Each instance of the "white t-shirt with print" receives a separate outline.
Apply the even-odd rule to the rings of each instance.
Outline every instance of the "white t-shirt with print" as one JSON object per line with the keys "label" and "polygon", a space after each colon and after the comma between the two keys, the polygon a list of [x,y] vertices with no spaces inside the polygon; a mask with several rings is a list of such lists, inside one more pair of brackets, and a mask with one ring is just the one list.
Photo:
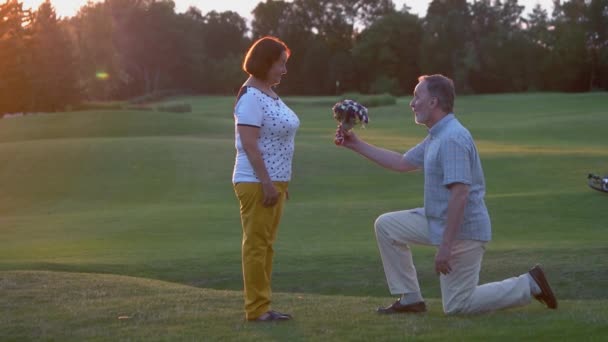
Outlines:
{"label": "white t-shirt with print", "polygon": [[234,111],[235,123],[235,136],[236,158],[232,179],[233,183],[246,182],[260,182],[244,150],[238,131],[237,126],[241,125],[259,127],[261,132],[257,142],[268,173],[272,181],[290,181],[294,148],[295,135],[300,123],[296,114],[279,98],[274,98],[253,87],[246,86],[241,89]]}

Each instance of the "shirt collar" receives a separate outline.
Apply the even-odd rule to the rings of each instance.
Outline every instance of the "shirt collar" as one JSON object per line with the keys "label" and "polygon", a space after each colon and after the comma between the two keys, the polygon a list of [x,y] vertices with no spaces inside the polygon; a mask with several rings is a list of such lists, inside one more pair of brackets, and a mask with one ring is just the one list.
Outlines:
{"label": "shirt collar", "polygon": [[448,124],[450,122],[455,119],[454,113],[449,113],[439,121],[432,127],[429,130],[429,134],[433,136],[435,136],[441,132]]}

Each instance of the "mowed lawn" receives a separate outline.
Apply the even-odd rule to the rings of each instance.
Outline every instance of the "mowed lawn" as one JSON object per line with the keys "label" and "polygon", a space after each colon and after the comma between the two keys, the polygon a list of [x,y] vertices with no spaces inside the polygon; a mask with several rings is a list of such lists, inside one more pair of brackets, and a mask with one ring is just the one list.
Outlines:
{"label": "mowed lawn", "polygon": [[[493,225],[493,241],[487,246],[480,281],[495,281],[526,272],[534,263],[542,262],[561,304],[558,311],[548,311],[539,304],[479,316],[447,317],[442,314],[438,279],[433,270],[433,249],[415,247],[415,258],[423,293],[431,310],[423,315],[386,317],[375,314],[375,307],[391,303],[373,232],[373,220],[384,212],[422,206],[422,173],[398,174],[383,169],[333,144],[335,125],[329,108],[338,98],[320,97],[285,97],[300,118],[290,195],[276,245],[273,280],[274,308],[294,313],[295,320],[284,324],[251,324],[243,321],[240,252],[241,229],[237,203],[230,180],[234,158],[233,97],[193,97],[174,100],[193,104],[192,114],[131,111],[95,111],[34,115],[0,120],[0,340],[316,340],[320,341],[367,340],[603,340],[608,332],[608,195],[587,188],[587,173],[608,174],[608,93],[548,94],[465,95],[456,99],[457,118],[473,133],[480,151],[487,182],[487,201]],[[425,137],[426,129],[415,125],[407,98],[400,98],[395,106],[370,108],[370,126],[357,132],[368,141],[402,153]]]}

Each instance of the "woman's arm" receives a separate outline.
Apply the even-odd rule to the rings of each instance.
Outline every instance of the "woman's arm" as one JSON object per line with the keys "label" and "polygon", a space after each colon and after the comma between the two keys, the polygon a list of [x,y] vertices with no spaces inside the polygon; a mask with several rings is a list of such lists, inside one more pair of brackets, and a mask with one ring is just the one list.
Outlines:
{"label": "woman's arm", "polygon": [[278,201],[279,197],[279,193],[274,186],[271,180],[263,160],[260,150],[259,150],[257,141],[259,137],[260,128],[250,126],[238,125],[237,128],[241,141],[242,145],[251,164],[256,174],[262,185],[264,196],[263,205],[267,207],[274,206]]}

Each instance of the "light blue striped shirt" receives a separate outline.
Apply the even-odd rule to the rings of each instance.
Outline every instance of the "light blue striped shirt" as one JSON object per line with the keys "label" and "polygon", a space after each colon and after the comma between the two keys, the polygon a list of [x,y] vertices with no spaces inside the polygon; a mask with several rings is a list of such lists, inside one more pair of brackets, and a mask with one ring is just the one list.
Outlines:
{"label": "light blue striped shirt", "polygon": [[470,240],[487,241],[491,240],[491,225],[489,215],[484,201],[485,189],[484,176],[478,152],[470,132],[450,113],[439,121],[430,129],[427,137],[420,143],[405,153],[405,159],[410,163],[423,169],[425,178],[424,195],[424,207],[429,227],[431,243],[438,246],[441,242],[447,223],[447,214],[450,191],[446,186],[453,183],[461,183],[469,185],[469,191],[468,200],[466,204],[463,223],[456,238],[460,240]]}

